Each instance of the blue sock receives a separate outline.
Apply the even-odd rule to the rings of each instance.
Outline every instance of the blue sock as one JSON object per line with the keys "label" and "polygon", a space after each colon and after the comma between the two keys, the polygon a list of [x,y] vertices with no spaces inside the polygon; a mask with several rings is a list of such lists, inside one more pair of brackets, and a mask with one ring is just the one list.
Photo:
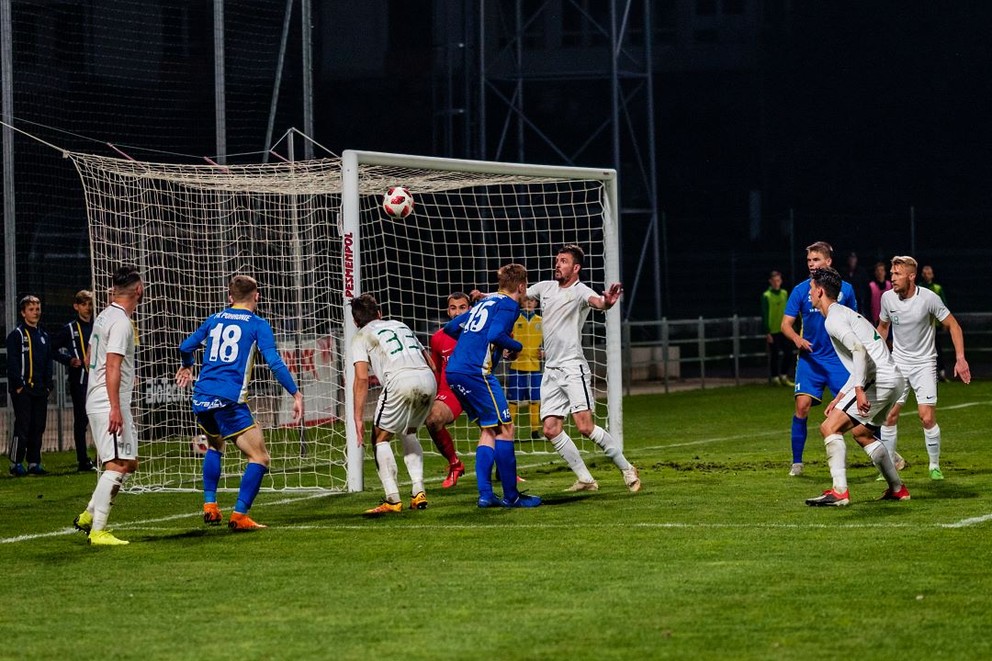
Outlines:
{"label": "blue sock", "polygon": [[221,471],[222,453],[213,448],[209,448],[204,456],[202,468],[203,478],[204,503],[216,503],[217,499],[216,494],[218,487]]}
{"label": "blue sock", "polygon": [[503,489],[503,495],[505,500],[513,502],[518,497],[519,493],[516,484],[517,473],[516,468],[515,448],[512,440],[496,439],[495,444],[495,460]]}
{"label": "blue sock", "polygon": [[257,463],[248,463],[242,478],[239,490],[238,498],[235,506],[234,511],[240,513],[247,514],[260,488],[262,478],[268,471],[267,467]]}
{"label": "blue sock", "polygon": [[476,466],[475,466],[478,489],[480,497],[485,497],[494,498],[492,487],[492,469],[495,462],[495,453],[494,449],[480,445],[476,451]]}
{"label": "blue sock", "polygon": [[798,418],[794,416],[792,420],[791,437],[791,442],[793,458],[793,463],[802,463],[804,447],[807,439],[807,420]]}

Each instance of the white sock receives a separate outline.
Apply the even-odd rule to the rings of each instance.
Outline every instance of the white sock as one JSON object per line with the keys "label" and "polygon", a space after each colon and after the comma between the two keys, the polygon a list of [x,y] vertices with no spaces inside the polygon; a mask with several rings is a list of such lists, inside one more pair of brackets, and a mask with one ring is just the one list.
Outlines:
{"label": "white sock", "polygon": [[833,489],[839,493],[844,493],[848,488],[846,473],[846,446],[842,435],[838,434],[833,434],[826,437],[824,440],[828,464],[833,482]]}
{"label": "white sock", "polygon": [[902,482],[898,472],[895,467],[894,462],[890,453],[881,442],[876,440],[863,448],[874,464],[885,478],[888,483],[890,488],[895,492],[901,486]]}
{"label": "white sock", "polygon": [[880,428],[880,441],[887,450],[892,458],[894,459],[897,453],[897,437],[898,429],[897,425],[882,425]]}
{"label": "white sock", "polygon": [[91,530],[96,531],[103,530],[106,526],[114,498],[124,480],[125,474],[115,471],[105,470],[100,477],[92,495],[90,503],[87,507],[87,511],[92,511],[93,519]]}
{"label": "white sock", "polygon": [[554,447],[559,454],[582,482],[590,482],[595,481],[587,468],[577,448],[572,440],[563,430],[560,434],[551,440]]}
{"label": "white sock", "polygon": [[423,472],[423,450],[421,445],[415,434],[400,434],[403,450],[405,463],[412,483],[411,490],[411,495],[415,495],[424,491]]}
{"label": "white sock", "polygon": [[389,502],[395,503],[400,502],[399,493],[397,483],[397,466],[390,442],[384,442],[375,444],[375,453],[377,472],[383,487],[386,498]]}
{"label": "white sock", "polygon": [[605,430],[597,425],[590,434],[589,438],[602,448],[606,456],[612,460],[619,470],[626,470],[630,468],[630,464],[623,454],[618,444],[612,436]]}
{"label": "white sock", "polygon": [[929,458],[929,469],[939,468],[940,455],[941,449],[941,434],[939,426],[935,424],[931,429],[924,429],[925,442],[927,451]]}

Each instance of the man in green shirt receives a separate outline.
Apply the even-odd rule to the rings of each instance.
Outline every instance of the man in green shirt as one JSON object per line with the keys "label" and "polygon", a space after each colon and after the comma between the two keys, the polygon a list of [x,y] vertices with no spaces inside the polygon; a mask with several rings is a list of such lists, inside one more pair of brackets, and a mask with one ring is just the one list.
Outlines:
{"label": "man in green shirt", "polygon": [[769,278],[769,287],[762,295],[761,301],[763,329],[765,330],[769,354],[769,384],[774,385],[782,385],[793,386],[794,384],[787,374],[787,361],[791,354],[791,348],[790,343],[781,331],[781,325],[789,293],[782,288],[782,274],[778,271],[772,271]]}

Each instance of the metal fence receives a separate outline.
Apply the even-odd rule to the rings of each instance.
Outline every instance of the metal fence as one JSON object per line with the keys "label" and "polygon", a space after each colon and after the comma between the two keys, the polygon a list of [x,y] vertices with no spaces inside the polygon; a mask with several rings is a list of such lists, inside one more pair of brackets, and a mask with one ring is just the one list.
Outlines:
{"label": "metal fence", "polygon": [[[655,389],[668,393],[672,388],[701,387],[767,381],[769,372],[767,344],[760,317],[735,317],[671,320],[664,318],[655,321],[627,322],[623,328],[623,355],[624,393],[629,394],[653,385]],[[992,313],[963,313],[955,316],[964,330],[966,354],[975,377],[992,374]],[[938,341],[949,370],[953,368],[953,352],[949,337],[944,331]]]}

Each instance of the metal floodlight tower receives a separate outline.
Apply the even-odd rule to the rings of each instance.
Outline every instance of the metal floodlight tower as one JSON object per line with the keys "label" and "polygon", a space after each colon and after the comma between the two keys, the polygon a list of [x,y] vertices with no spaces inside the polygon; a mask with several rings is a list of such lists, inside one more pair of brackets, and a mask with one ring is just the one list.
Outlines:
{"label": "metal floodlight tower", "polygon": [[[436,99],[436,144],[451,152],[460,151],[463,156],[487,160],[528,162],[537,151],[554,153],[565,166],[589,165],[588,154],[593,143],[609,139],[612,162],[608,164],[619,172],[621,226],[642,241],[636,274],[627,284],[628,300],[633,302],[646,262],[653,273],[653,302],[655,318],[662,317],[660,235],[652,70],[651,0],[542,0],[480,0],[458,13],[445,3],[436,4],[440,41],[437,57]],[[548,115],[537,112],[537,99],[527,91],[536,83],[563,87],[568,84],[608,90],[609,98],[584,109],[597,124],[580,140],[553,137],[566,117],[552,117],[560,126],[549,125]]]}

